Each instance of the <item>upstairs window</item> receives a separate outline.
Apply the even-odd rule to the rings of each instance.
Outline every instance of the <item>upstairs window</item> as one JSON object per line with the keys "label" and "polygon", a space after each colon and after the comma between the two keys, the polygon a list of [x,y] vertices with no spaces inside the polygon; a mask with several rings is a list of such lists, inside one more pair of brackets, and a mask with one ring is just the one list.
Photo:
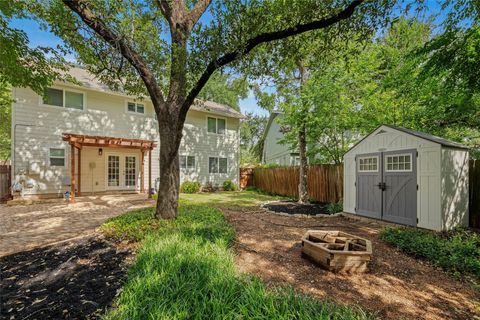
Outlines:
{"label": "upstairs window", "polygon": [[180,158],[180,168],[185,171],[188,170],[194,170],[195,168],[195,156],[181,155]]}
{"label": "upstairs window", "polygon": [[65,149],[61,148],[50,148],[49,151],[49,160],[50,166],[54,166],[63,167],[65,166]]}
{"label": "upstairs window", "polygon": [[227,173],[227,158],[215,157],[209,157],[209,173]]}
{"label": "upstairs window", "polygon": [[226,125],[226,121],[225,119],[210,117],[208,117],[207,122],[208,132],[211,133],[221,134],[225,134]]}
{"label": "upstairs window", "polygon": [[51,88],[47,88],[44,95],[43,100],[43,104],[52,106],[63,107],[72,109],[83,110],[84,108],[84,95],[83,93],[66,90]]}
{"label": "upstairs window", "polygon": [[144,104],[141,103],[129,102],[127,104],[127,111],[132,113],[136,113],[143,114],[145,113],[145,108]]}

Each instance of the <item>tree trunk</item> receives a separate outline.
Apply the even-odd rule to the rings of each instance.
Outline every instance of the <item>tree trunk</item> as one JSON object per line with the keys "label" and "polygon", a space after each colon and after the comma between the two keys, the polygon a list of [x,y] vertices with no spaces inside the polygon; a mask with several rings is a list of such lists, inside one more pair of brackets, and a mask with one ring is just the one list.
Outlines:
{"label": "tree trunk", "polygon": [[299,183],[298,189],[299,191],[299,198],[298,203],[308,203],[308,202],[307,175],[308,166],[307,168],[306,146],[306,131],[305,124],[302,124],[301,128],[300,128],[298,137],[299,153],[300,158]]}
{"label": "tree trunk", "polygon": [[[302,112],[301,117],[303,117],[299,126],[298,139],[299,155],[300,159],[299,182],[298,190],[299,192],[299,203],[308,203],[307,169],[306,140],[306,113],[308,112],[302,102]],[[298,60],[297,64],[300,75],[300,89],[301,91],[306,80],[306,70],[302,60]]]}
{"label": "tree trunk", "polygon": [[180,144],[183,126],[178,127],[175,121],[159,121],[160,150],[159,165],[160,172],[159,174],[160,182],[155,216],[160,219],[171,219],[177,216],[180,177],[179,170],[179,162],[178,149]]}

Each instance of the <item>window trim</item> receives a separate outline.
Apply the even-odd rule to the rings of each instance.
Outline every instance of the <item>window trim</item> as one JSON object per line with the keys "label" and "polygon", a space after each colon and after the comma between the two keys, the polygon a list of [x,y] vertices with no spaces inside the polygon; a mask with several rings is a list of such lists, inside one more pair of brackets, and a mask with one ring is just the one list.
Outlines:
{"label": "window trim", "polygon": [[[379,172],[379,157],[378,155],[376,156],[365,156],[357,157],[357,171],[360,173],[370,173]],[[360,160],[364,160],[365,159],[376,159],[377,167],[377,169],[375,170],[361,170],[360,167]]]}
{"label": "window trim", "polygon": [[[147,110],[146,101],[137,101],[129,99],[126,99],[125,102],[125,111],[128,115],[129,114],[140,116],[147,116]],[[134,103],[135,105],[135,112],[133,111],[128,110],[128,104],[130,103]],[[143,105],[144,109],[144,112],[142,113],[137,112],[137,110],[138,104],[139,104]]]}
{"label": "window trim", "polygon": [[[179,157],[179,167],[181,171],[186,172],[195,172],[197,169],[197,158],[195,155],[189,154],[180,154]],[[193,167],[189,167],[188,164],[188,157],[193,157],[194,159],[194,165]],[[185,161],[186,167],[184,168],[182,168],[181,163],[181,157],[185,157],[186,158]]]}
{"label": "window trim", "polygon": [[[48,167],[59,168],[67,168],[68,166],[67,155],[67,151],[70,158],[70,153],[65,146],[48,146],[47,149],[47,155]],[[63,157],[57,156],[51,156],[50,152],[51,150],[52,149],[59,149],[64,150],[64,155]],[[51,164],[51,160],[52,158],[59,159],[64,159],[64,166],[54,165]]]}
{"label": "window trim", "polygon": [[[208,164],[207,162],[208,169],[208,173],[211,174],[220,174],[224,175],[228,174],[228,166],[229,160],[227,156],[208,156]],[[218,166],[218,172],[210,172],[210,160],[211,158],[215,158],[219,160],[217,160]],[[220,159],[226,159],[227,164],[226,165],[226,172],[220,172]]]}
{"label": "window trim", "polygon": [[[207,134],[212,135],[222,136],[226,136],[227,132],[227,119],[228,118],[219,116],[213,115],[206,115],[206,124]],[[208,129],[208,119],[211,118],[216,120],[216,132],[209,132]],[[224,133],[218,133],[218,119],[221,119],[225,121],[225,129]]]}
{"label": "window trim", "polygon": [[[384,155],[384,171],[387,172],[412,172],[413,170],[413,157],[412,153],[400,153],[398,154],[388,154]],[[389,171],[388,166],[387,157],[399,157],[402,156],[409,156],[410,158],[410,169],[402,169],[404,170],[396,169],[397,170],[391,169]],[[408,162],[404,162],[402,163],[406,163]]]}
{"label": "window trim", "polygon": [[[60,106],[45,104],[43,100],[43,96],[39,94],[39,106],[43,107],[50,108],[57,110],[62,109],[60,110],[79,112],[85,112],[87,109],[87,94],[85,91],[76,89],[74,88],[66,88],[58,86],[53,85],[46,88],[60,90],[62,91],[62,106]],[[65,92],[68,91],[74,93],[79,93],[83,95],[83,107],[82,109],[70,108],[65,106]]]}

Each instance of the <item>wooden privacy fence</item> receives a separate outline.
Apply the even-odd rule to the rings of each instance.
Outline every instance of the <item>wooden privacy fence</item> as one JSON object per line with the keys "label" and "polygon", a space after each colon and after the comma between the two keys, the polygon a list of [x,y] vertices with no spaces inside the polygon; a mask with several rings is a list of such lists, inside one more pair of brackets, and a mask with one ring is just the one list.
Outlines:
{"label": "wooden privacy fence", "polygon": [[476,228],[480,228],[480,160],[470,160],[469,177],[469,203],[470,215],[469,213],[470,221],[470,226]]}
{"label": "wooden privacy fence", "polygon": [[253,168],[240,168],[240,187],[241,189],[245,189],[246,187],[253,186]]}
{"label": "wooden privacy fence", "polygon": [[[343,165],[314,165],[308,167],[307,181],[308,187],[308,191],[310,199],[320,202],[339,202],[343,197]],[[298,199],[299,167],[280,167],[278,168],[255,168],[253,171],[254,183],[255,187],[265,192],[297,198]]]}
{"label": "wooden privacy fence", "polygon": [[10,190],[11,182],[11,176],[10,172],[11,168],[9,165],[0,165],[0,202],[3,202],[8,200],[11,199],[11,194]]}

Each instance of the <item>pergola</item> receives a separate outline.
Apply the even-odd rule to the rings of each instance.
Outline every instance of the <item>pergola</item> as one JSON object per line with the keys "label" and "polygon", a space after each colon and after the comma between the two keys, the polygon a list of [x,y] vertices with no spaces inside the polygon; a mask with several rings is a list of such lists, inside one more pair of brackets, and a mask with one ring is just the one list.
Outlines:
{"label": "pergola", "polygon": [[71,147],[71,155],[70,159],[71,163],[71,168],[70,172],[71,176],[71,202],[75,202],[76,189],[75,172],[75,149],[78,150],[78,190],[77,195],[81,195],[81,151],[83,147],[116,148],[133,149],[137,149],[141,150],[140,172],[141,174],[141,192],[145,192],[144,187],[144,162],[145,152],[148,152],[149,161],[148,170],[148,197],[151,198],[151,167],[152,151],[156,144],[152,140],[132,139],[101,136],[95,136],[75,134],[67,133],[63,133],[63,141],[67,141]]}

